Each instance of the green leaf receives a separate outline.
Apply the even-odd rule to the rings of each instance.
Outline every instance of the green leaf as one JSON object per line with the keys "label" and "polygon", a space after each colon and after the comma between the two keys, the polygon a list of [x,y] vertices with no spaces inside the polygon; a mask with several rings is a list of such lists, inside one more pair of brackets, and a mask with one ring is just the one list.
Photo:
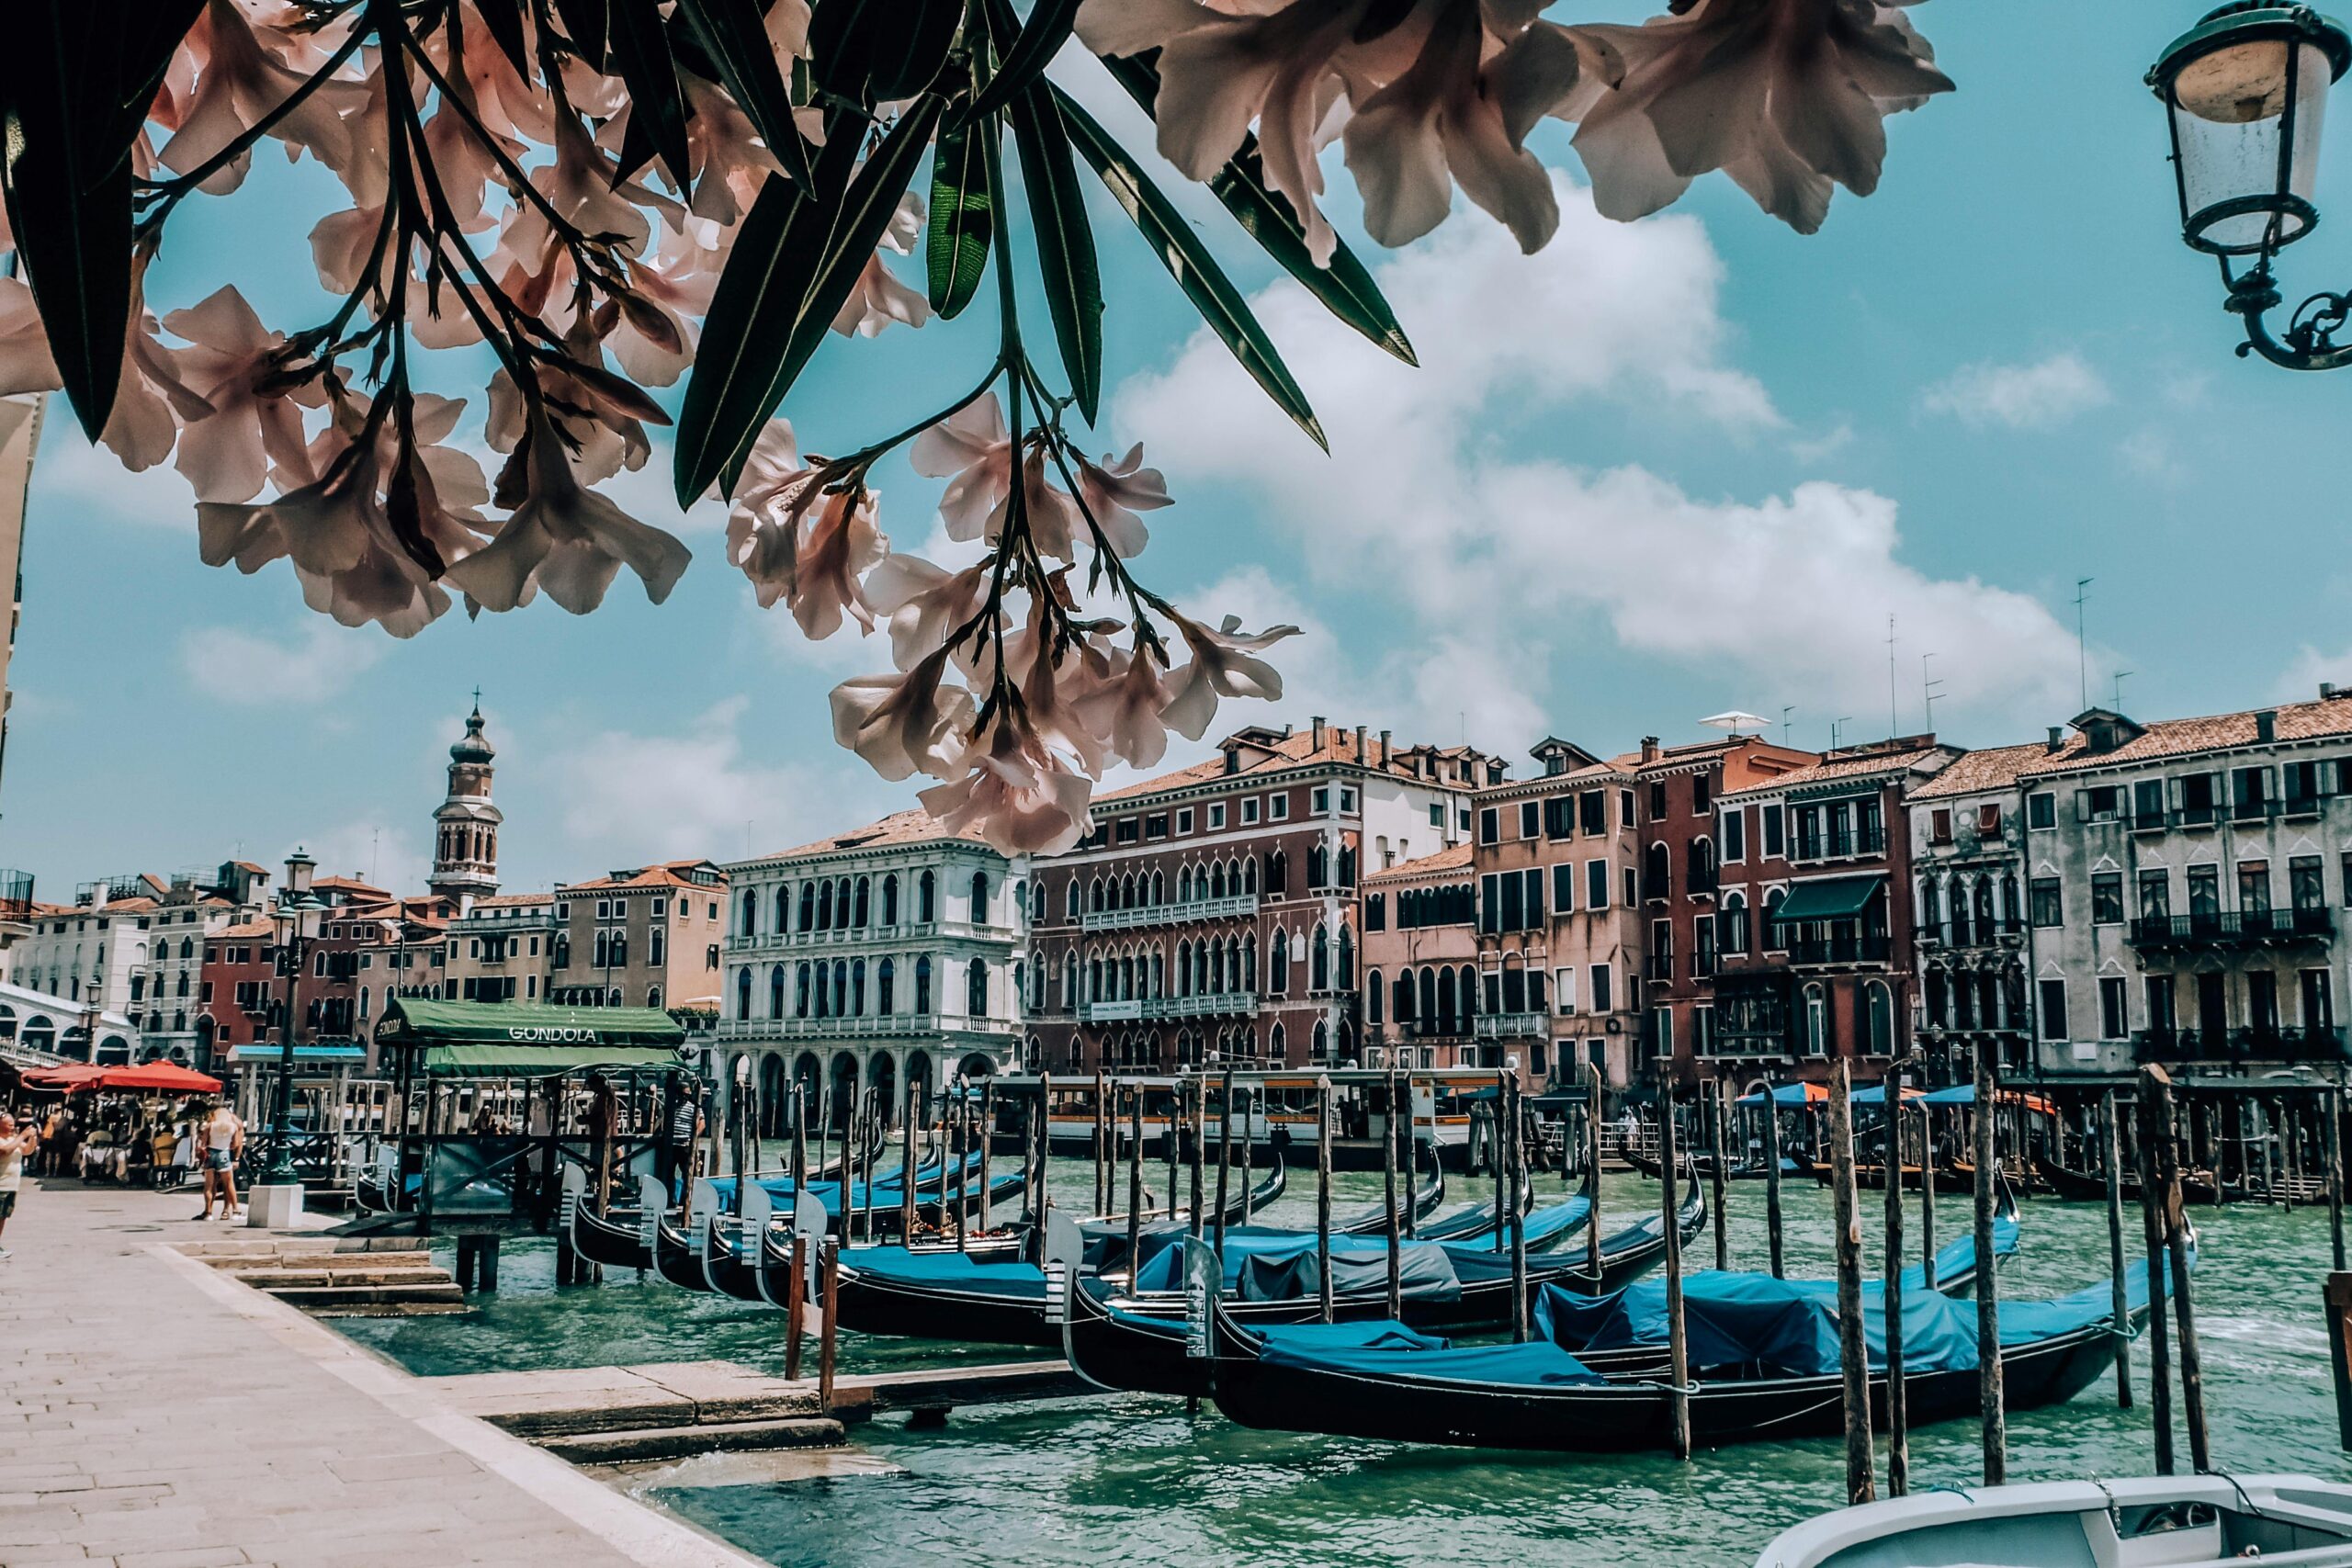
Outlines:
{"label": "green leaf", "polygon": [[66,393],[85,433],[95,441],[107,423],[118,389],[130,315],[134,183],[130,152],[172,53],[201,9],[201,0],[28,0],[9,7],[7,49],[0,51],[0,182],[24,272]]}
{"label": "green leaf", "polygon": [[1075,405],[1091,425],[1099,408],[1102,352],[1102,318],[1103,307],[1095,248],[1062,116],[1042,83],[1015,96],[1008,110],[1018,151],[1048,308]]}
{"label": "green leaf", "polygon": [[583,60],[594,68],[602,71],[605,62],[609,26],[608,12],[613,0],[554,0],[555,7],[568,37]]}
{"label": "green leaf", "polygon": [[1328,452],[1328,443],[1310,405],[1242,297],[1175,208],[1110,135],[1065,93],[1050,86],[1074,147],[1098,175],[1209,326],[1269,396]]}
{"label": "green leaf", "polygon": [[910,96],[931,85],[944,64],[964,11],[963,0],[827,0],[813,11],[808,40],[816,79],[824,89],[861,104],[887,102]]}
{"label": "green leaf", "polygon": [[926,238],[929,303],[943,319],[953,319],[972,300],[985,273],[994,226],[994,197],[989,183],[988,139],[1001,134],[996,121],[992,118],[956,125],[942,130],[934,153]]}
{"label": "green leaf", "polygon": [[627,86],[631,106],[630,127],[645,122],[647,137],[656,155],[682,192],[689,188],[692,171],[684,105],[666,28],[655,0],[612,0],[607,44],[611,66]]}
{"label": "green leaf", "polygon": [[530,55],[524,25],[524,0],[477,0],[476,8],[485,27],[517,74],[528,81],[531,67]]}
{"label": "green leaf", "polygon": [[758,0],[680,0],[675,16],[684,20],[693,39],[707,53],[720,78],[789,177],[805,186],[812,178],[805,143],[793,118],[791,97],[766,38]]}
{"label": "green leaf", "polygon": [[[1268,184],[1254,133],[1246,136],[1239,151],[1208,183],[1211,191],[1272,260],[1303,285],[1339,319],[1386,352],[1408,364],[1419,364],[1414,350],[1370,273],[1342,242],[1337,243],[1328,268],[1317,265],[1306,246],[1304,229],[1289,202]],[[1102,64],[1147,112],[1153,112],[1160,82],[1153,64],[1142,58],[1103,58]]]}
{"label": "green leaf", "polygon": [[1036,0],[1010,51],[1006,52],[988,85],[967,112],[975,119],[995,113],[1036,80],[1070,36],[1080,0]]}
{"label": "green leaf", "polygon": [[862,141],[846,117],[836,117],[816,166],[813,190],[772,175],[745,218],[705,320],[697,364],[686,389],[678,425],[673,483],[681,506],[689,505],[723,478],[729,491],[759,433],[805,367],[882,237],[929,143],[942,109],[942,99],[927,95],[898,122],[851,180],[847,176]]}

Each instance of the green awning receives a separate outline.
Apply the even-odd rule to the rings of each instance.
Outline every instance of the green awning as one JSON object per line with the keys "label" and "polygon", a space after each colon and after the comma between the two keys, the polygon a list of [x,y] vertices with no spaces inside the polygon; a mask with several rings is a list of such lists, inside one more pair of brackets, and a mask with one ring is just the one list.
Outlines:
{"label": "green awning", "polygon": [[380,1043],[418,1053],[417,1068],[430,1076],[539,1077],[598,1067],[677,1067],[676,1047],[684,1040],[684,1030],[662,1010],[584,1008],[505,1002],[486,1003],[399,998],[388,1006],[376,1032]]}
{"label": "green awning", "polygon": [[1884,875],[1873,874],[1812,880],[1794,884],[1770,918],[1781,923],[1858,918],[1885,885]]}

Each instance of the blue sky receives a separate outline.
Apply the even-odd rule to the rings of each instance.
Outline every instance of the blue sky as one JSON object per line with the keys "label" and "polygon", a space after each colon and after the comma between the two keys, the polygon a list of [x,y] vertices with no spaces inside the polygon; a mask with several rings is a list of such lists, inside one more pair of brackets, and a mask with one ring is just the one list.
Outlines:
{"label": "blue sky", "polygon": [[[2075,711],[2075,580],[2087,576],[2091,691],[2149,716],[2241,707],[2352,676],[2352,582],[2340,560],[2344,382],[2236,360],[2214,270],[2179,245],[2161,117],[2140,75],[2198,6],[2114,1],[2030,9],[1943,1],[1912,12],[1961,90],[1893,120],[1885,184],[1868,200],[1840,194],[1820,235],[1797,237],[1711,177],[1663,220],[1619,227],[1591,216],[1565,126],[1539,130],[1535,147],[1564,175],[1562,238],[1526,259],[1475,209],[1380,266],[1426,362],[1418,373],[1355,351],[1239,245],[1216,209],[1186,195],[1335,434],[1328,459],[1233,375],[1115,209],[1095,203],[1109,297],[1104,449],[1141,439],[1175,495],[1138,567],[1195,611],[1298,621],[1308,632],[1280,649],[1293,694],[1276,712],[1522,752],[1546,730],[1599,749],[1695,737],[1697,717],[1732,706],[1790,718],[1795,743],[1883,736],[1890,723],[1885,617],[1895,615],[1894,721],[1921,727],[1922,655],[1943,682],[1935,728],[1963,745],[2022,739]],[[683,529],[697,560],[665,607],[622,581],[599,615],[576,621],[549,604],[470,624],[456,611],[405,644],[311,615],[282,565],[248,578],[198,563],[189,492],[170,469],[128,476],[54,410],[34,483],[0,830],[0,862],[33,870],[50,898],[91,877],[312,851],[333,871],[419,876],[447,753],[477,682],[497,746],[508,885],[538,886],[658,857],[777,849],[908,801],[831,746],[824,693],[843,675],[887,665],[879,641],[808,646],[720,559],[719,513],[667,506],[666,450],[615,491],[646,518]],[[237,197],[188,205],[150,283],[164,309],[235,280],[273,327],[300,326],[317,295],[304,237],[335,187],[269,156]],[[828,344],[787,406],[808,449],[837,452],[898,425],[969,382],[995,332],[984,305],[958,322]],[[885,528],[902,549],[931,543],[938,487],[893,462],[876,470]],[[2288,290],[2337,284],[2346,259],[2327,223],[2285,265]],[[1090,61],[1066,58],[1057,73],[1125,134],[1136,130]],[[2320,177],[2321,208],[2352,209],[2352,150],[2339,123]],[[1636,20],[1645,7],[1609,2],[1553,14]],[[1333,148],[1334,217],[1358,236]]]}

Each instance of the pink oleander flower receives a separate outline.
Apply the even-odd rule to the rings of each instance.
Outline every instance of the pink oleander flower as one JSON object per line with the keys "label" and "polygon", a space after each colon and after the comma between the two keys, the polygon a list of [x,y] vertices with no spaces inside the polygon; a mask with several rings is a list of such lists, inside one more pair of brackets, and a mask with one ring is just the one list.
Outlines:
{"label": "pink oleander flower", "polygon": [[800,465],[794,429],[786,419],[769,420],[748,458],[733,496],[727,536],[728,558],[743,570],[754,588],[756,603],[764,609],[792,592],[797,579],[798,520],[817,494],[810,483],[814,471]]}
{"label": "pink oleander flower", "polygon": [[975,737],[955,761],[962,775],[921,792],[919,797],[926,810],[951,833],[977,824],[986,840],[1004,854],[1053,853],[1071,847],[1084,835],[1090,819],[1091,781],[1051,750],[1033,728],[1000,707],[983,734]]}
{"label": "pink oleander flower", "polygon": [[1769,212],[1802,232],[1814,232],[1826,217],[1834,181],[1862,196],[1876,188],[1885,153],[1884,117],[1953,86],[1932,64],[1933,51],[1900,9],[1908,0],[1693,0],[1640,28],[1589,26],[1576,31],[1614,49],[1625,62],[1622,83],[1612,90],[1580,94],[1559,112],[1582,122],[1573,141],[1588,167],[1598,209],[1614,220],[1636,219],[1671,204],[1697,175],[1720,167]]}
{"label": "pink oleander flower", "polygon": [[63,385],[28,285],[19,276],[0,276],[0,395],[52,390]]}
{"label": "pink oleander flower", "polygon": [[1100,464],[1078,459],[1077,491],[1114,553],[1124,559],[1140,555],[1148,543],[1148,531],[1137,513],[1172,505],[1161,471],[1142,466],[1142,446],[1137,442],[1124,457],[1116,459],[1106,454]]}
{"label": "pink oleander flower", "polygon": [[542,589],[564,610],[583,615],[597,608],[621,566],[626,565],[641,579],[650,602],[663,603],[691,558],[686,547],[674,536],[629,516],[606,497],[584,487],[549,417],[535,410],[528,416],[521,461],[526,491],[492,543],[449,568],[448,579],[466,592],[471,607],[505,611],[527,603]]}
{"label": "pink oleander flower", "polygon": [[[203,396],[182,381],[173,352],[157,342],[158,323],[144,309],[134,273],[133,311],[116,399],[100,440],[131,470],[145,470],[169,457],[182,423],[203,418],[213,411]],[[28,286],[19,279],[0,276],[0,395],[56,389],[63,383],[53,359]]]}
{"label": "pink oleander flower", "polygon": [[875,619],[861,592],[860,578],[887,556],[887,541],[877,527],[874,493],[858,484],[851,490],[831,491],[803,514],[790,607],[805,636],[820,641],[840,630],[845,612],[869,630]]}
{"label": "pink oleander flower", "polygon": [[1252,656],[1300,629],[1291,625],[1277,626],[1257,634],[1241,633],[1238,617],[1227,615],[1216,630],[1180,615],[1173,619],[1192,655],[1189,662],[1170,671],[1168,682],[1172,693],[1160,712],[1169,726],[1191,739],[1202,739],[1222,696],[1276,701],[1283,693],[1283,679],[1269,662]]}
{"label": "pink oleander flower", "polygon": [[995,535],[1012,483],[1012,446],[997,396],[990,390],[918,434],[908,456],[914,472],[930,478],[951,478],[938,510],[949,537],[961,543]]}
{"label": "pink oleander flower", "polygon": [[1159,151],[1193,180],[1207,181],[1238,152],[1254,119],[1271,186],[1287,198],[1302,220],[1310,252],[1318,265],[1328,265],[1337,239],[1317,203],[1325,187],[1316,156],[1343,85],[1337,70],[1373,8],[1371,0],[1293,0],[1214,7],[1189,0],[1084,0],[1076,21],[1080,39],[1098,54],[1125,56],[1159,48],[1161,85],[1155,112]]}
{"label": "pink oleander flower", "polygon": [[[279,29],[255,22],[235,0],[209,0],[183,44],[195,62],[195,83],[179,104],[178,129],[157,154],[164,166],[185,175],[210,160],[287,99],[311,75],[312,68],[289,64],[264,42],[307,51],[308,44],[292,44]],[[358,80],[337,78],[322,84],[274,127],[270,134],[287,144],[289,157],[306,150],[338,175],[362,206],[381,202],[385,186],[385,162],[349,122],[366,112],[371,88]],[[241,185],[250,163],[251,149],[223,165],[200,186],[209,194],[225,194]]]}
{"label": "pink oleander flower", "polygon": [[919,773],[946,778],[956,768],[947,753],[971,722],[975,705],[968,691],[945,682],[946,652],[943,649],[901,673],[858,676],[839,684],[830,695],[836,742],[865,759],[882,779],[897,783]]}
{"label": "pink oleander flower", "polygon": [[[610,378],[586,379],[544,361],[534,368],[544,410],[573,453],[572,464],[583,483],[597,484],[626,469],[640,468],[650,455],[651,444],[643,426],[648,417],[667,423],[667,415],[634,389],[625,389]],[[492,374],[484,437],[494,450],[511,454],[525,440],[535,412],[503,367]],[[601,356],[594,340],[581,342],[577,333],[565,344],[582,363],[593,363]]]}
{"label": "pink oleander flower", "polygon": [[1476,0],[1445,0],[1409,69],[1358,99],[1343,132],[1347,163],[1364,197],[1366,231],[1381,245],[1402,246],[1433,230],[1447,216],[1456,181],[1474,202],[1505,223],[1529,254],[1546,244],[1558,225],[1558,211],[1548,172],[1522,144],[1530,130],[1589,75],[1612,82],[1621,69],[1603,45],[1553,24],[1535,22],[1497,45]]}
{"label": "pink oleander flower", "polygon": [[[971,621],[985,602],[989,563],[984,560],[953,573],[920,557],[895,553],[887,557],[866,576],[863,587],[867,605],[888,623],[894,664],[903,671],[946,647],[950,637]],[[959,665],[968,674],[975,668],[967,645],[956,650]]]}
{"label": "pink oleander flower", "polygon": [[[905,284],[885,262],[879,247],[866,264],[831,325],[840,334],[874,337],[895,321],[918,328],[930,319],[931,310],[926,294]],[[922,234],[925,208],[922,196],[910,191],[903,197],[882,240],[882,246],[901,254],[910,254]]]}
{"label": "pink oleander flower", "polygon": [[306,446],[301,412],[288,389],[264,391],[259,384],[275,373],[285,335],[266,329],[234,286],[225,286],[198,304],[166,315],[164,326],[191,344],[178,353],[178,364],[191,389],[207,400],[212,412],[189,423],[180,435],[176,465],[202,502],[246,502],[260,492],[273,463],[282,468],[300,467]]}
{"label": "pink oleander flower", "polygon": [[1076,701],[1085,724],[1112,755],[1137,770],[1156,767],[1166,754],[1169,722],[1162,715],[1172,698],[1159,661],[1139,639],[1122,662]]}

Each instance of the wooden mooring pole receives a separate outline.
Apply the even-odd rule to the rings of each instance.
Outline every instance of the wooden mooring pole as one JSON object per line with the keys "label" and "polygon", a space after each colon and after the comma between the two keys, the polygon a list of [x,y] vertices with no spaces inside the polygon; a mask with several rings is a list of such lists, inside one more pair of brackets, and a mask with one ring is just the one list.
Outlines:
{"label": "wooden mooring pole", "polygon": [[[1891,1063],[1883,1082],[1887,1180],[1884,1194],[1883,1314],[1887,1385],[1886,1400],[1888,1422],[1887,1493],[1890,1497],[1905,1496],[1908,1492],[1907,1390],[1902,1327],[1904,1257],[1904,1198],[1900,1175],[1902,1168],[1902,1082],[1905,1065],[1915,1070],[1924,1087],[1924,1058],[1916,1049],[1905,1063]],[[1925,1289],[1934,1290],[1933,1262],[1922,1272]]]}
{"label": "wooden mooring pole", "polygon": [[965,1218],[968,1194],[966,1169],[968,1156],[969,1110],[968,1087],[959,1082],[952,1098],[943,1096],[943,1138],[954,1175],[954,1190],[951,1196],[943,1179],[943,1206],[953,1210],[942,1218],[952,1220],[957,1253],[968,1252]]}
{"label": "wooden mooring pole", "polygon": [[[922,1089],[919,1082],[910,1081],[907,1087],[906,1105],[901,1135],[902,1156],[901,1182],[901,1240],[910,1246],[916,1235],[918,1172],[917,1129],[926,1109]],[[944,1166],[941,1184],[943,1200],[946,1195]],[[877,1107],[877,1116],[888,1108]]]}
{"label": "wooden mooring pole", "polygon": [[1528,1318],[1527,1260],[1524,1211],[1516,1200],[1521,1188],[1529,1179],[1520,1104],[1520,1089],[1515,1073],[1506,1077],[1504,1096],[1508,1133],[1503,1147],[1513,1195],[1509,1214],[1512,1292],[1511,1325],[1514,1343],[1524,1343],[1527,1337]]}
{"label": "wooden mooring pole", "polygon": [[1766,1128],[1766,1196],[1770,1271],[1775,1279],[1784,1276],[1784,1216],[1781,1171],[1782,1151],[1776,1088],[1767,1079],[1764,1088]]}
{"label": "wooden mooring pole", "polygon": [[1112,1143],[1115,1114],[1110,1096],[1109,1081],[1105,1070],[1098,1066],[1095,1080],[1094,1111],[1094,1168],[1093,1213],[1106,1218],[1111,1213],[1113,1191],[1112,1160],[1115,1152]]}
{"label": "wooden mooring pole", "polygon": [[1393,1320],[1401,1318],[1401,1227],[1398,1211],[1397,1175],[1397,1076],[1393,1067],[1386,1074],[1383,1146],[1384,1167],[1385,1218],[1384,1231],[1387,1245],[1386,1266],[1386,1302],[1388,1317]]}
{"label": "wooden mooring pole", "polygon": [[2184,1422],[2188,1432],[2193,1471],[2200,1474],[2211,1469],[2210,1435],[2202,1391],[2200,1350],[2194,1316],[2192,1284],[2188,1269],[2187,1224],[2183,1213],[2179,1140],[2175,1133],[2170,1079],[2162,1067],[2153,1065],[2142,1070],[2142,1091],[2153,1105],[2155,1123],[2161,1130],[2159,1150],[2162,1213],[2166,1235],[2166,1253],[2177,1334],[2175,1348],[2178,1362]]}
{"label": "wooden mooring pole", "polygon": [[789,1243],[790,1269],[786,1287],[786,1359],[785,1375],[787,1381],[797,1381],[800,1374],[806,1313],[807,1280],[809,1240],[795,1228]]}
{"label": "wooden mooring pole", "polygon": [[1232,1069],[1227,1066],[1221,1075],[1220,1098],[1219,1160],[1216,1211],[1213,1220],[1214,1245],[1221,1268],[1223,1258],[1233,1150],[1235,1094]]}
{"label": "wooden mooring pole", "polygon": [[2143,1227],[2149,1280],[2148,1349],[2150,1363],[2150,1397],[2155,1472],[2160,1474],[2174,1474],[2171,1376],[2166,1301],[2167,1223],[2164,1216],[2159,1142],[2172,1136],[2169,1120],[2160,1120],[2150,1067],[2142,1072],[2136,1103],[2137,1173],[2141,1182]]}
{"label": "wooden mooring pole", "polygon": [[1673,1453],[1678,1460],[1689,1461],[1691,1451],[1688,1344],[1682,1286],[1683,1261],[1677,1197],[1678,1179],[1675,1122],[1672,1102],[1672,1062],[1661,1057],[1657,1075],[1659,1118],[1659,1155],[1662,1177],[1662,1207],[1665,1249],[1664,1265],[1669,1355],[1669,1420]]}
{"label": "wooden mooring pole", "polygon": [[1192,1113],[1189,1119],[1190,1134],[1189,1164],[1189,1235],[1196,1239],[1203,1235],[1205,1221],[1204,1163],[1205,1156],[1207,1085],[1205,1077],[1195,1075],[1192,1080]]}
{"label": "wooden mooring pole", "polygon": [[1600,1166],[1604,1084],[1600,1066],[1588,1061],[1582,1070],[1587,1091],[1586,1149],[1592,1207],[1586,1220],[1587,1240],[1587,1266],[1592,1292],[1598,1292],[1601,1287],[1602,1250]]}
{"label": "wooden mooring pole", "polygon": [[1034,1121],[1033,1179],[1028,1196],[1027,1212],[1032,1223],[1038,1227],[1041,1235],[1049,1206],[1048,1177],[1050,1151],[1051,1075],[1040,1069]]}
{"label": "wooden mooring pole", "polygon": [[1973,1234],[1977,1262],[1976,1287],[1984,1483],[1989,1486],[2006,1483],[2006,1419],[2003,1370],[1998,1334],[1998,1286],[1994,1234],[1996,1175],[1997,1079],[1990,1046],[1980,1043],[1976,1055],[1973,1113],[1974,1180]]}
{"label": "wooden mooring pole", "polygon": [[995,1089],[992,1077],[983,1085],[979,1115],[977,1217],[978,1229],[984,1233],[989,1229],[991,1221],[989,1191],[992,1146],[996,1130]]}
{"label": "wooden mooring pole", "polygon": [[822,1274],[819,1364],[819,1414],[830,1416],[835,1378],[837,1341],[838,1266],[839,1243],[829,1235],[819,1243]]}
{"label": "wooden mooring pole", "polygon": [[1330,1276],[1330,1245],[1332,1211],[1331,1171],[1332,1146],[1330,1126],[1331,1098],[1329,1076],[1317,1075],[1316,1100],[1317,1128],[1317,1227],[1318,1311],[1319,1321],[1328,1324],[1334,1321],[1333,1290]]}
{"label": "wooden mooring pole", "polygon": [[[1919,1107],[1919,1133],[1922,1173],[1920,1195],[1921,1245],[1923,1277],[1933,1288],[1936,1253],[1936,1165],[1933,1134],[1933,1108],[1923,1103]],[[1920,1082],[1922,1089],[1927,1086],[1923,1071]]]}
{"label": "wooden mooring pole", "polygon": [[1724,1080],[1718,1078],[1708,1083],[1704,1090],[1712,1128],[1710,1156],[1713,1168],[1711,1175],[1712,1222],[1716,1270],[1727,1270],[1731,1268],[1727,1220],[1727,1128],[1731,1111],[1724,1092]]}
{"label": "wooden mooring pole", "polygon": [[1139,1238],[1143,1204],[1143,1168],[1144,1096],[1140,1082],[1129,1086],[1132,1098],[1130,1107],[1130,1143],[1128,1174],[1127,1232],[1126,1256],[1131,1277],[1139,1261]]}
{"label": "wooden mooring pole", "polygon": [[1875,1494],[1869,1379],[1861,1302],[1861,1239],[1851,1119],[1849,1062],[1841,1057],[1833,1062],[1827,1111],[1832,1182],[1836,1275],[1846,1452],[1848,1506],[1873,1500]]}
{"label": "wooden mooring pole", "polygon": [[2096,1123],[2100,1162],[2104,1172],[2112,1284],[2112,1313],[2118,1408],[2132,1407],[2129,1349],[2132,1337],[2122,1215],[2120,1119],[2115,1091],[2104,1092],[2097,1107]]}
{"label": "wooden mooring pole", "polygon": [[2330,1219],[2333,1267],[2336,1272],[2346,1270],[2346,1246],[2344,1206],[2345,1194],[2341,1129],[2343,1100],[2342,1089],[2329,1089],[2321,1096],[2321,1108],[2324,1118],[2322,1129],[2322,1155]]}

